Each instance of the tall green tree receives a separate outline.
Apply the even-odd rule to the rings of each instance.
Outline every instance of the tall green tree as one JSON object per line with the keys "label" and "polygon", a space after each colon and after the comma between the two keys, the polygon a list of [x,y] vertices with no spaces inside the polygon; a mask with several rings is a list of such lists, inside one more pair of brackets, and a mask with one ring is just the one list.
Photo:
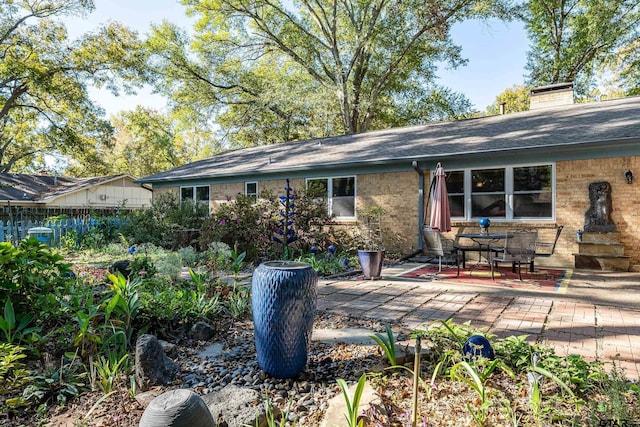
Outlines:
{"label": "tall green tree", "polygon": [[500,110],[500,105],[504,102],[504,110],[505,114],[530,110],[529,109],[530,105],[530,88],[523,85],[516,85],[506,89],[497,96],[493,104],[487,107],[486,113],[489,115],[499,114]]}
{"label": "tall green tree", "polygon": [[530,0],[527,4],[523,17],[531,44],[531,49],[528,53],[528,83],[533,86],[545,85],[563,82],[574,82],[579,95],[586,95],[594,83],[594,78],[600,68],[610,58],[638,37],[638,24],[640,16],[639,1],[635,0]]}
{"label": "tall green tree", "polygon": [[115,130],[114,136],[107,148],[99,150],[106,154],[103,158],[105,168],[103,174],[123,173],[138,177],[150,175],[180,166],[186,163],[213,155],[217,149],[209,142],[210,135],[200,135],[198,131],[193,129],[181,129],[178,122],[174,120],[169,116],[147,108],[138,107],[134,110],[122,112],[111,120]]}
{"label": "tall green tree", "polygon": [[68,15],[82,15],[92,11],[94,2],[87,0],[24,0],[0,2],[0,172],[32,171],[44,155],[55,152],[70,156],[80,162],[91,163],[98,154],[93,147],[110,137],[112,130],[110,123],[102,119],[104,112],[92,102],[86,89],[89,84],[117,91],[119,87],[130,91],[134,86],[135,76],[142,72],[144,62],[143,51],[136,35],[115,22],[75,41],[68,40],[65,26],[54,19]]}
{"label": "tall green tree", "polygon": [[194,113],[202,119],[216,117],[223,133],[245,145],[344,133],[352,133],[434,119],[465,116],[471,104],[460,95],[436,86],[435,81],[438,62],[455,67],[464,63],[460,49],[450,39],[450,29],[456,22],[498,14],[499,1],[485,0],[408,1],[404,0],[327,0],[288,2],[265,0],[183,0],[190,14],[199,17],[191,44],[186,34],[167,24],[157,27],[148,45],[152,55],[151,69],[157,72],[157,88],[178,104],[187,100]]}

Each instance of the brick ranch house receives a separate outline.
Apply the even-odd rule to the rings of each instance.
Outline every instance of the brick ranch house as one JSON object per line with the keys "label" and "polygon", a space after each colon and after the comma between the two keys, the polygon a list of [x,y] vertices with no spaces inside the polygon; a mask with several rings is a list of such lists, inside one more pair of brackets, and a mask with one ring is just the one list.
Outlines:
{"label": "brick ranch house", "polygon": [[[574,105],[571,84],[548,86],[532,91],[531,110],[523,112],[270,145],[231,151],[141,179],[136,182],[153,185],[155,195],[171,190],[182,198],[207,203],[213,208],[240,192],[254,196],[267,189],[279,194],[287,177],[295,189],[311,183],[326,187],[329,210],[337,223],[352,227],[356,222],[356,208],[376,203],[387,211],[382,224],[388,249],[407,254],[422,247],[421,229],[424,201],[435,165],[439,162],[445,167],[452,214],[451,238],[459,231],[479,231],[478,219],[485,215],[492,220],[491,230],[497,232],[512,228],[539,228],[540,240],[551,241],[558,225],[565,227],[552,258],[540,259],[539,265],[570,267],[575,265],[575,253],[581,251],[575,233],[585,225],[585,212],[590,208],[589,183],[605,181],[610,184],[613,209],[611,217],[616,226],[615,240],[620,243],[619,255],[628,260],[631,270],[640,270],[640,97],[635,97]],[[629,170],[638,177],[629,184],[625,175]]]}

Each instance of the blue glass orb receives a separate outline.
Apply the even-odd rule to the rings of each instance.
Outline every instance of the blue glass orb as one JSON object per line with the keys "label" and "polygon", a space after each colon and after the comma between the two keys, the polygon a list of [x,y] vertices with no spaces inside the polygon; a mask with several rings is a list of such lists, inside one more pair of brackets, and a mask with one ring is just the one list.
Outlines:
{"label": "blue glass orb", "polygon": [[313,246],[310,248],[310,252],[313,254],[317,254],[318,250],[318,247],[317,246]]}
{"label": "blue glass orb", "polygon": [[473,335],[468,338],[463,347],[463,355],[465,359],[471,361],[476,359],[482,357],[492,360],[496,357],[493,349],[488,339],[481,335]]}
{"label": "blue glass orb", "polygon": [[330,245],[328,248],[328,252],[332,254],[334,254],[336,251],[336,247],[334,245]]}
{"label": "blue glass orb", "polygon": [[488,218],[484,217],[480,219],[479,222],[480,227],[484,228],[488,228],[490,226],[491,222]]}

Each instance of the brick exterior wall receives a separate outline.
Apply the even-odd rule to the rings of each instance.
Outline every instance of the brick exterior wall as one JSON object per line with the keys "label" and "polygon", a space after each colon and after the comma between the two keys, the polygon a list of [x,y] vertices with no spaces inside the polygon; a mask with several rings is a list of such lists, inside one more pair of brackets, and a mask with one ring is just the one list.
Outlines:
{"label": "brick exterior wall", "polygon": [[[612,218],[621,234],[621,241],[625,247],[625,255],[630,256],[631,270],[640,271],[640,157],[620,157],[607,159],[566,161],[556,163],[556,221],[500,223],[494,222],[490,229],[498,233],[507,229],[535,227],[539,230],[539,240],[547,242],[553,242],[557,225],[565,225],[557,245],[555,255],[550,258],[541,258],[535,262],[540,266],[574,267],[573,254],[577,252],[576,231],[584,227],[584,215],[589,207],[588,185],[593,182],[606,181],[611,184],[613,205]],[[418,174],[414,171],[357,175],[357,189],[356,206],[361,207],[376,204],[384,208],[387,213],[383,219],[382,225],[385,248],[389,251],[401,254],[409,254],[418,247]],[[212,208],[240,192],[244,194],[244,183],[211,185],[211,201]],[[474,232],[479,230],[476,221],[454,222],[452,231],[445,236],[453,239],[458,231]],[[258,191],[271,190],[275,195],[282,194],[285,182],[281,180],[258,181]],[[632,185],[626,184],[624,172],[629,169],[637,175]],[[291,180],[292,188],[301,188],[306,184],[304,179]],[[343,221],[345,227],[355,226],[355,221]],[[428,173],[425,184],[425,193],[429,187]]]}

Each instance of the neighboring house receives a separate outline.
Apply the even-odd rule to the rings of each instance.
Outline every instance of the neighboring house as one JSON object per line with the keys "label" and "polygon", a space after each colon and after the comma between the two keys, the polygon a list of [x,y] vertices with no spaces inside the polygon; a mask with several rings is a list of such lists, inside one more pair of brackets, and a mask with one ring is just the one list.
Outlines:
{"label": "neighboring house", "polygon": [[0,178],[0,204],[3,209],[10,208],[35,209],[40,208],[64,210],[69,209],[111,209],[116,208],[137,209],[151,206],[152,190],[134,182],[134,178],[128,175],[120,175],[86,178],[76,178],[48,175],[36,175],[1,173]]}
{"label": "neighboring house", "polygon": [[[409,253],[422,245],[421,229],[424,200],[422,196],[428,192],[431,172],[440,161],[446,170],[454,228],[451,235],[460,230],[478,231],[478,217],[491,217],[492,229],[538,227],[545,240],[550,240],[557,225],[565,226],[553,258],[539,262],[560,266],[574,266],[574,253],[579,251],[575,233],[585,225],[585,214],[590,205],[588,188],[590,183],[604,181],[610,182],[613,205],[612,217],[632,269],[640,270],[640,98],[636,97],[574,105],[572,85],[555,85],[537,89],[532,95],[532,110],[525,112],[470,119],[256,147],[222,153],[213,157],[140,179],[136,182],[153,185],[155,194],[171,191],[183,198],[208,203],[212,208],[238,193],[255,195],[266,189],[281,193],[285,178],[289,178],[294,188],[310,185],[319,185],[326,190],[329,211],[335,215],[336,222],[351,226],[356,220],[356,207],[376,203],[387,209],[383,224],[388,249]],[[638,178],[628,184],[625,175],[629,170]]]}

